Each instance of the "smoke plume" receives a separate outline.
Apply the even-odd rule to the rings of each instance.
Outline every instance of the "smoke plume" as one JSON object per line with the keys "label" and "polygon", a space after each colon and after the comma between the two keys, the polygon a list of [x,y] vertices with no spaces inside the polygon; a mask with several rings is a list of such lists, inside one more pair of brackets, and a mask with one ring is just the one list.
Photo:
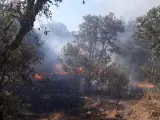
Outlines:
{"label": "smoke plume", "polygon": [[36,36],[40,37],[39,38],[39,42],[42,43],[43,43],[41,47],[40,46],[37,52],[39,55],[43,56],[43,61],[39,64],[35,65],[37,66],[35,67],[37,72],[46,72],[50,73],[54,71],[55,72],[62,71],[62,68],[59,63],[58,58],[61,54],[61,50],[64,45],[72,39],[71,35],[66,26],[62,23],[51,23],[53,24],[48,24],[44,25],[44,29],[48,31],[48,34],[46,35],[45,36],[43,28],[42,30],[34,29]]}

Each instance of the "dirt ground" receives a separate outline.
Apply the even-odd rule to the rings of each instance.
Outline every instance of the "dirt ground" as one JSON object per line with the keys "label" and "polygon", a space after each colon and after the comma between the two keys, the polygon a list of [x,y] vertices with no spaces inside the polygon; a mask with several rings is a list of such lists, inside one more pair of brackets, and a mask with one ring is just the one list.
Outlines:
{"label": "dirt ground", "polygon": [[[65,116],[63,113],[63,112],[56,113],[56,112],[50,115],[50,120],[123,120],[127,119],[127,118],[131,113],[131,109],[134,102],[133,100],[128,101],[122,100],[119,101],[110,99],[106,97],[100,98],[102,97],[84,97],[85,99],[85,103],[86,103],[83,109],[81,109],[81,111],[79,115],[77,116]],[[48,120],[48,118],[43,118],[39,120]]]}
{"label": "dirt ground", "polygon": [[[81,113],[78,117],[67,117],[63,114],[55,114],[51,116],[50,120],[160,120],[160,103],[159,99],[151,99],[145,98],[138,100],[121,100],[119,101],[106,98],[100,98],[96,99],[94,98],[90,98],[86,97],[86,104],[83,111]],[[57,117],[58,115],[59,117],[59,118]]]}
{"label": "dirt ground", "polygon": [[158,95],[150,94],[152,95],[148,95],[146,96],[142,99],[138,101],[135,102],[137,103],[133,105],[132,108],[132,114],[130,116],[129,115],[127,119],[130,120],[160,120],[160,97],[158,93]]}
{"label": "dirt ground", "polygon": [[74,116],[72,115],[65,115],[63,111],[50,113],[51,114],[36,115],[38,116],[33,115],[32,116],[29,120],[160,120],[160,98],[149,97],[143,98],[139,100],[118,100],[110,99],[106,97],[100,97],[94,96],[92,97],[84,97],[85,101],[85,105],[84,107],[79,109],[79,114]]}

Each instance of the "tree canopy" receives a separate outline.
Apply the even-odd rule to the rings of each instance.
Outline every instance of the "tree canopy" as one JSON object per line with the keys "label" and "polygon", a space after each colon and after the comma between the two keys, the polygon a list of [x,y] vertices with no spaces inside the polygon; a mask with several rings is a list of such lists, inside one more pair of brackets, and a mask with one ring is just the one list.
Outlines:
{"label": "tree canopy", "polygon": [[[33,77],[34,70],[32,66],[34,64],[38,62],[41,58],[36,55],[37,44],[30,44],[27,40],[27,38],[33,29],[33,26],[37,15],[45,14],[47,18],[52,16],[49,10],[49,8],[51,3],[53,4],[57,4],[62,1],[60,0],[54,0],[53,3],[51,1],[47,0],[36,0],[38,1],[32,0],[20,0],[16,1],[16,0],[11,1],[5,0],[1,0],[0,3],[0,35],[1,33],[0,40],[0,118],[1,120],[6,119],[14,119],[14,113],[22,107],[22,103],[21,99],[16,99],[18,98],[15,94],[18,89],[19,91],[19,86],[25,86],[30,84]],[[32,37],[35,35],[31,34],[32,38],[31,40],[35,41],[39,38],[37,37]],[[13,107],[10,103],[15,103]]]}
{"label": "tree canopy", "polygon": [[146,41],[149,45],[150,47],[153,51],[155,53],[158,55],[159,55],[160,48],[160,44],[159,41],[160,37],[158,36],[160,36],[159,32],[160,34],[160,29],[158,28],[160,28],[159,24],[160,20],[160,6],[156,7],[155,7],[148,11],[147,14],[138,18],[137,19],[137,25],[136,29],[135,36],[137,40],[140,40],[145,42]]}
{"label": "tree canopy", "polygon": [[[71,73],[80,75],[86,78],[89,86],[93,80],[103,81],[108,78],[102,77],[105,73],[107,69],[111,64],[112,66],[111,54],[110,49],[113,47],[114,43],[118,38],[118,34],[125,31],[124,30],[123,23],[120,19],[116,18],[114,14],[112,13],[111,13],[107,15],[103,17],[104,16],[87,15],[83,17],[84,20],[82,24],[79,25],[79,29],[78,31],[74,31],[73,34],[74,39],[73,43],[69,43],[65,46],[64,47],[62,51],[62,63],[65,69],[66,70]],[[77,74],[76,69],[80,69],[78,73]]]}

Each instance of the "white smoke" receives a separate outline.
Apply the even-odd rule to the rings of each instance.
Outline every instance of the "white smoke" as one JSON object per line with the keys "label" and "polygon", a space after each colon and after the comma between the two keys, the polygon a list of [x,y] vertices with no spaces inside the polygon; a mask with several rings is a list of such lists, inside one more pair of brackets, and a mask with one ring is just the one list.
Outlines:
{"label": "white smoke", "polygon": [[[59,65],[58,56],[59,58],[61,54],[61,50],[65,44],[71,40],[72,40],[71,34],[70,33],[64,24],[60,23],[51,23],[53,24],[48,24],[44,25],[44,26],[48,32],[49,31],[47,35],[44,34],[44,30],[37,30],[36,28],[36,32],[40,35],[40,41],[44,42],[42,46],[40,47],[39,51],[43,53],[43,57],[44,59],[41,64],[39,64],[38,63],[37,68],[40,72],[42,69],[43,73],[44,71],[51,72],[55,69],[54,68],[57,70],[62,71],[62,69]],[[58,64],[57,65],[57,66],[54,65]]]}
{"label": "white smoke", "polygon": [[121,17],[121,16],[125,18],[124,19],[128,21],[144,14],[150,9],[153,7],[155,7],[159,5],[160,5],[160,0],[93,0],[91,1],[97,3],[97,6],[101,6],[101,10],[102,8],[104,12],[101,14],[108,14],[106,13],[111,12],[115,13],[115,15]]}

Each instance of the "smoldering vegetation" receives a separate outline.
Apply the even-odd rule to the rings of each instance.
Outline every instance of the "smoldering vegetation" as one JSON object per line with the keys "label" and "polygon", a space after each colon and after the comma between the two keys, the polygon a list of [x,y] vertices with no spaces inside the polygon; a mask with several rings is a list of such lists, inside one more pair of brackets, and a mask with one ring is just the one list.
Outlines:
{"label": "smoldering vegetation", "polygon": [[[39,63],[35,64],[31,64],[31,66],[35,68],[35,70],[31,80],[30,85],[25,87],[17,86],[12,88],[12,86],[13,85],[9,85],[6,89],[13,89],[16,94],[22,98],[22,103],[27,103],[31,105],[27,111],[25,109],[18,113],[18,117],[23,118],[27,116],[39,117],[43,114],[46,115],[54,111],[63,111],[65,114],[76,115],[79,113],[79,109],[84,106],[84,100],[80,92],[80,81],[78,76],[67,75],[63,75],[59,72],[63,72],[63,68],[55,66],[61,63],[57,60],[60,55],[61,46],[55,46],[63,42],[65,43],[66,38],[71,39],[72,39],[69,32],[65,26],[61,23],[55,23],[50,27],[47,28],[51,31],[48,34],[48,36],[42,35],[43,34],[41,30],[40,31],[36,29],[29,33],[26,37],[26,41],[30,44],[34,44],[40,46],[36,48],[36,55],[40,56],[42,58]],[[42,79],[38,79],[34,76],[37,74],[40,75],[44,78]],[[48,26],[50,25],[45,25]]]}
{"label": "smoldering vegetation", "polygon": [[[66,114],[77,116],[80,112],[80,111],[84,106],[84,100],[83,96],[97,96],[102,97],[107,96],[107,99],[121,100],[125,100],[134,99],[137,94],[143,95],[143,89],[133,86],[129,86],[129,81],[141,81],[143,76],[140,72],[141,68],[146,62],[147,58],[141,46],[137,45],[132,37],[134,28],[134,23],[133,25],[127,24],[125,27],[125,31],[118,36],[118,41],[114,42],[114,45],[111,51],[114,57],[113,60],[116,64],[107,67],[101,75],[100,73],[98,80],[94,80],[90,83],[90,87],[88,87],[88,83],[83,75],[69,75],[69,74],[65,76],[54,72],[57,71],[63,71],[63,68],[54,68],[55,65],[60,63],[57,58],[60,56],[60,53],[53,50],[52,48],[54,44],[52,45],[50,44],[55,42],[54,38],[48,39],[49,36],[43,37],[39,35],[39,33],[33,32],[29,37],[32,43],[36,44],[38,39],[38,43],[45,43],[43,44],[39,44],[40,46],[37,50],[36,54],[43,57],[40,64],[34,65],[35,69],[35,74],[48,73],[45,77],[42,75],[43,79],[37,79],[33,77],[31,86],[24,88],[20,87],[15,90],[16,93],[23,98],[23,102],[31,104],[31,105],[27,111],[25,110],[18,114],[19,117],[24,117],[28,116],[27,114],[28,110],[33,114],[29,114],[29,116],[35,117],[39,117],[43,114],[48,114],[54,111],[62,111]],[[51,46],[48,45],[44,39],[47,39]],[[60,35],[58,40],[61,40],[61,35]],[[35,37],[39,37],[36,41]],[[58,32],[62,34],[64,32]],[[127,71],[123,71],[124,68]],[[62,49],[61,48],[56,49]]]}
{"label": "smoldering vegetation", "polygon": [[[53,72],[58,71],[65,71],[61,68],[54,68],[55,65],[61,63],[57,58],[60,54],[51,49],[46,45],[38,50],[37,54],[42,55],[44,60],[41,64],[36,64],[36,70],[35,74],[42,75],[43,79],[39,79],[33,78],[31,87],[23,88],[19,88],[19,91],[15,91],[23,98],[24,98],[23,102],[31,104],[29,109],[21,111],[18,115],[19,118],[30,117],[31,119],[38,118],[46,116],[54,111],[63,111],[64,115],[76,116],[76,117],[80,116],[83,112],[87,113],[87,111],[92,111],[93,108],[84,108],[85,104],[89,105],[91,103],[86,103],[84,96],[89,96],[92,98],[97,98],[101,101],[100,104],[110,104],[112,107],[107,106],[107,109],[112,111],[113,109],[120,110],[125,110],[125,105],[118,104],[114,101],[126,100],[127,101],[133,100],[137,100],[143,97],[145,89],[129,84],[132,82],[139,82],[147,79],[141,67],[147,66],[148,59],[149,55],[147,51],[140,45],[136,43],[133,37],[134,29],[135,26],[133,21],[133,24],[129,23],[125,27],[125,32],[118,34],[118,41],[114,42],[114,46],[112,47],[111,52],[114,55],[113,60],[115,64],[112,65],[103,71],[99,76],[98,80],[94,80],[90,83],[90,87],[88,87],[88,84],[85,78],[82,74],[78,75],[63,75]],[[99,104],[97,101],[93,100],[89,102],[94,102]],[[42,73],[48,73],[45,77]],[[93,109],[100,109],[96,107]],[[99,118],[103,116],[102,114]],[[96,112],[100,112],[99,110]]]}
{"label": "smoldering vegetation", "polygon": [[33,85],[30,87],[24,88],[26,89],[21,88],[19,92],[17,91],[19,95],[23,98],[25,98],[25,102],[26,102],[32,105],[26,112],[25,110],[18,114],[22,117],[25,116],[26,118],[27,112],[28,110],[32,113],[31,115],[35,117],[36,115],[36,113],[39,117],[42,115],[48,114],[53,112],[54,111],[62,111],[66,114],[73,115],[77,115],[80,113],[79,111],[82,106],[83,108],[84,103],[84,99],[82,97],[79,92],[78,85],[75,77],[73,82],[71,79],[60,79],[48,81],[34,81]]}
{"label": "smoldering vegetation", "polygon": [[147,66],[147,64],[149,60],[150,54],[146,49],[145,43],[144,45],[139,43],[135,39],[133,35],[134,35],[136,27],[136,25],[135,21],[131,21],[126,24],[125,27],[125,32],[119,35],[120,36],[118,41],[116,41],[115,46],[113,49],[115,50],[115,59],[116,64],[118,64],[122,67],[123,67],[127,68],[129,75],[129,79],[132,81],[144,81],[142,80],[146,79],[142,72],[142,67]]}
{"label": "smoldering vegetation", "polygon": [[[77,30],[71,33],[68,31],[66,26],[61,23],[54,23],[34,29],[33,26],[37,15],[42,16],[43,12],[47,18],[50,18],[52,14],[49,10],[50,5],[45,2],[38,1],[34,2],[28,1],[17,1],[16,6],[19,10],[12,10],[13,5],[12,1],[5,1],[0,2],[0,33],[1,33],[0,40],[1,51],[0,52],[0,120],[25,119],[40,119],[46,117],[49,119],[50,115],[55,112],[62,112],[66,119],[85,120],[89,119],[94,120],[119,119],[121,120],[126,119],[126,116],[132,114],[131,107],[133,103],[139,101],[138,97],[144,102],[150,103],[146,109],[146,104],[140,105],[145,113],[151,113],[147,118],[156,117],[159,115],[159,109],[158,104],[154,104],[154,99],[156,99],[159,93],[158,89],[159,79],[159,65],[160,46],[159,39],[159,15],[160,7],[153,8],[145,15],[137,18],[136,22],[132,21],[126,23],[121,19],[117,17],[114,13],[110,13],[103,16],[101,15],[93,15],[89,14],[84,16],[82,21]],[[155,93],[146,97],[148,90],[149,91]],[[56,5],[63,0],[55,0],[55,5]],[[12,13],[18,15],[18,18],[11,18],[13,17]],[[149,108],[153,109],[154,111],[145,112]],[[83,4],[86,2],[83,0]]]}

